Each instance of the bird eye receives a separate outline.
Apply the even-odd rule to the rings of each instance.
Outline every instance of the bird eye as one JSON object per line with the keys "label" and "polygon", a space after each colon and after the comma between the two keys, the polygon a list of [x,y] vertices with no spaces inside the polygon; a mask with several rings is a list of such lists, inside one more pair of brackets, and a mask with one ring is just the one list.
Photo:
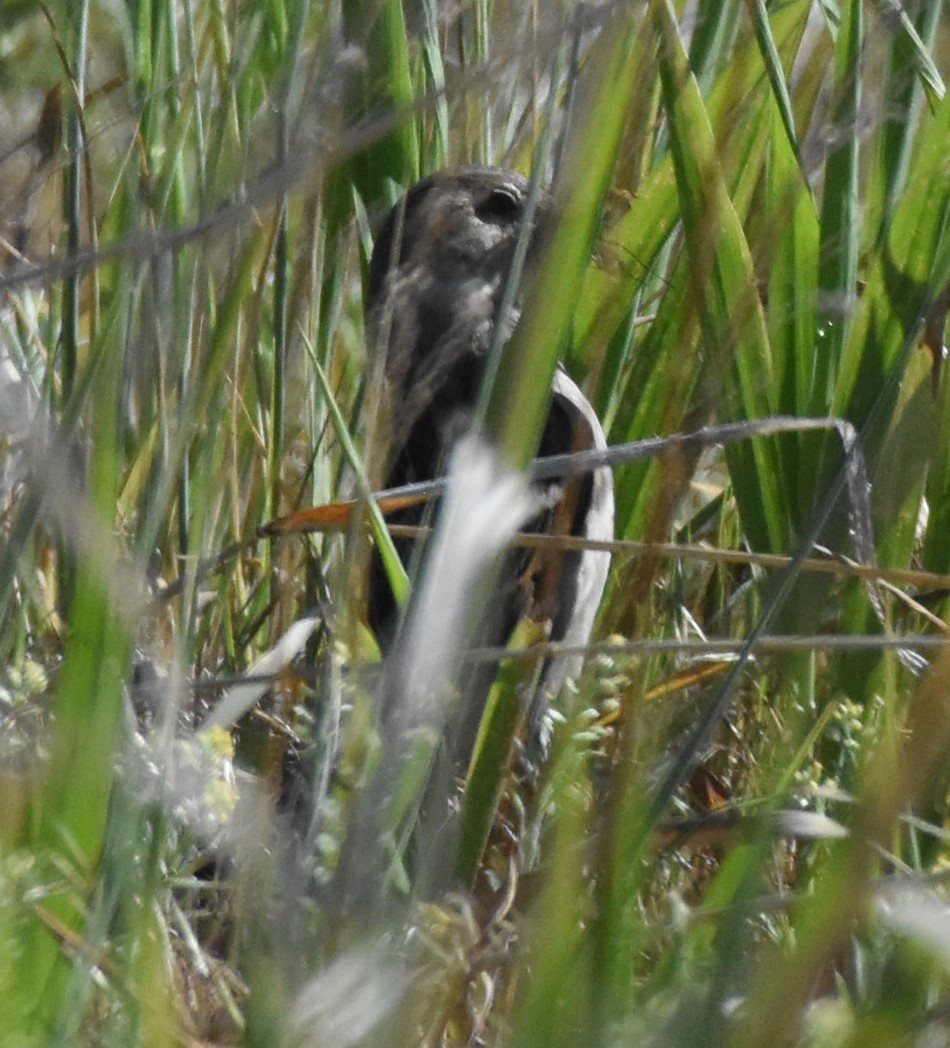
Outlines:
{"label": "bird eye", "polygon": [[522,209],[522,199],[515,189],[509,186],[499,186],[494,189],[476,205],[475,212],[476,217],[485,222],[511,221],[516,219],[520,216]]}

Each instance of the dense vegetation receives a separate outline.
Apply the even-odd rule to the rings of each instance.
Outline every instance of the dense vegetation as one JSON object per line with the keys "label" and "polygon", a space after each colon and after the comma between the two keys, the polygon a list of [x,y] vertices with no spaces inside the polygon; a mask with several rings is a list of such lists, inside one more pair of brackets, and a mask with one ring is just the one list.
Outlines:
{"label": "dense vegetation", "polygon": [[[266,0],[54,0],[0,5],[2,168],[0,304],[0,1045],[359,1044],[937,1045],[950,1038],[950,921],[945,898],[950,722],[946,595],[950,584],[950,382],[942,363],[950,284],[950,30],[940,0],[651,0],[594,4]],[[529,460],[555,353],[588,392],[614,445],[738,422],[738,427],[616,467],[617,547],[586,675],[561,696],[548,760],[533,781],[503,746],[492,746],[464,791],[455,892],[428,892],[423,790],[433,739],[400,740],[401,774],[379,806],[376,773],[394,743],[376,733],[374,646],[364,626],[367,551],[382,529],[364,513],[306,536],[258,537],[260,525],[302,507],[327,505],[373,486],[377,393],[361,330],[363,282],[374,228],[401,190],[428,171],[467,161],[499,163],[553,182],[563,219],[517,333],[518,367],[489,416],[511,461]],[[531,651],[503,662],[494,693],[503,708],[532,670]]]}

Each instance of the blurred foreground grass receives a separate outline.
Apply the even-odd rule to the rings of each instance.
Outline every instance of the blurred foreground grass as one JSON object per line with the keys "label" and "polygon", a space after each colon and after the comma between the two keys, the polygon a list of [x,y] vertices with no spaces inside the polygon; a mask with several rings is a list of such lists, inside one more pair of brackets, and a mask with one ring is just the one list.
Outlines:
{"label": "blurred foreground grass", "polygon": [[[940,1044],[950,1039],[950,921],[946,892],[950,661],[944,645],[950,568],[950,409],[943,357],[950,270],[950,27],[940,2],[707,0],[590,5],[249,2],[61,2],[1,8],[0,499],[0,1045],[359,1044]],[[363,615],[364,532],[250,542],[212,574],[195,568],[286,511],[353,495],[355,457],[370,464],[379,425],[361,323],[362,277],[376,222],[404,187],[426,172],[468,160],[539,169],[566,201],[559,264],[523,337],[557,342],[617,443],[770,416],[844,419],[854,430],[788,433],[617,467],[618,549],[587,675],[562,697],[549,762],[529,789],[503,760],[467,808],[465,827],[493,825],[489,839],[463,838],[459,869],[478,872],[452,894],[425,895],[416,822],[431,739],[411,739],[396,791],[373,824],[383,841],[355,858],[378,903],[356,914],[339,904],[338,859],[356,839],[379,743]],[[243,701],[233,684],[291,631],[278,681]],[[212,707],[254,706],[232,730],[195,731]],[[510,414],[529,413],[543,388],[527,371]],[[713,814],[720,822],[684,838],[669,821]],[[497,687],[510,702],[521,671],[512,659]],[[503,431],[512,459],[530,456],[512,425]]]}

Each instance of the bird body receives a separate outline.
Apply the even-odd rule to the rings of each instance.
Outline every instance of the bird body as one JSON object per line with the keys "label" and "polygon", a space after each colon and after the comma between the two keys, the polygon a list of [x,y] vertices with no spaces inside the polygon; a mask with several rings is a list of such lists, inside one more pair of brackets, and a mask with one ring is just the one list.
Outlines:
{"label": "bird body", "polygon": [[[372,352],[381,353],[392,413],[392,432],[385,486],[395,487],[443,475],[448,455],[461,436],[473,427],[482,382],[498,324],[507,339],[519,319],[518,301],[502,316],[504,294],[525,214],[528,184],[522,176],[496,168],[468,167],[432,175],[413,186],[387,217],[377,235],[370,266],[367,301],[367,328]],[[588,640],[606,580],[610,554],[603,551],[513,550],[505,557],[475,643],[504,645],[518,620],[525,615],[547,625],[551,639],[582,646]],[[601,539],[613,538],[613,484],[608,468],[562,482],[552,481],[537,485],[541,508],[524,530]],[[559,367],[552,382],[551,403],[537,452],[542,456],[606,447],[605,435],[594,411],[574,381]],[[371,569],[369,619],[384,650],[393,644],[400,618],[381,564],[376,558]],[[579,665],[579,660],[553,659],[545,666],[532,719],[534,728],[546,700]],[[476,725],[494,670],[470,678],[471,715]],[[543,199],[531,231],[528,266],[532,263],[540,229],[554,218]],[[404,510],[400,523],[420,523],[423,510]],[[405,563],[410,561],[411,545],[396,545]]]}

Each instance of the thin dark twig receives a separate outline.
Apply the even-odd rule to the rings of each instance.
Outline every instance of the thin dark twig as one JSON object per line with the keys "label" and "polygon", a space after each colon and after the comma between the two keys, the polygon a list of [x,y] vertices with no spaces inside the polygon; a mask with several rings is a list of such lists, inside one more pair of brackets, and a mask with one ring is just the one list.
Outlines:
{"label": "thin dark twig", "polygon": [[[873,545],[868,504],[869,484],[864,460],[856,441],[853,427],[845,420],[830,418],[797,418],[793,416],[775,416],[770,418],[705,426],[695,431],[615,445],[603,450],[592,450],[537,459],[527,473],[529,481],[568,479],[605,467],[613,468],[630,463],[653,459],[675,448],[693,450],[753,438],[773,436],[780,433],[833,429],[841,434],[849,467],[847,473],[851,530],[858,562],[868,565],[873,564]],[[271,538],[294,531],[319,530],[315,527],[290,527],[285,531],[275,522],[268,522],[260,527],[254,536],[235,542],[217,555],[198,562],[195,568],[196,578],[201,578],[220,569],[230,560],[263,538]],[[411,484],[374,493],[373,498],[377,500],[404,498],[434,498],[443,494],[448,483],[445,477]],[[166,585],[155,598],[161,603],[180,593],[184,582],[180,579]]]}
{"label": "thin dark twig", "polygon": [[[581,656],[632,657],[659,654],[687,656],[694,659],[712,658],[730,662],[738,658],[746,644],[746,640],[733,638],[636,638],[621,640],[606,640],[582,645],[548,641],[518,649],[499,646],[475,648],[462,654],[461,661],[466,665],[500,662],[507,659],[536,660],[540,658]],[[896,650],[935,651],[950,645],[950,636],[918,634],[884,637],[877,634],[843,635],[837,634],[789,635],[761,635],[756,645],[756,655],[760,656],[819,651],[842,652],[892,651]],[[239,686],[269,684],[281,681],[301,681],[311,684],[319,682],[324,671],[320,665],[295,665],[269,673],[234,674],[197,678],[187,683],[187,687],[195,694],[215,693]],[[386,671],[386,661],[380,661],[340,668],[340,672],[350,680],[364,680],[368,686]]]}

